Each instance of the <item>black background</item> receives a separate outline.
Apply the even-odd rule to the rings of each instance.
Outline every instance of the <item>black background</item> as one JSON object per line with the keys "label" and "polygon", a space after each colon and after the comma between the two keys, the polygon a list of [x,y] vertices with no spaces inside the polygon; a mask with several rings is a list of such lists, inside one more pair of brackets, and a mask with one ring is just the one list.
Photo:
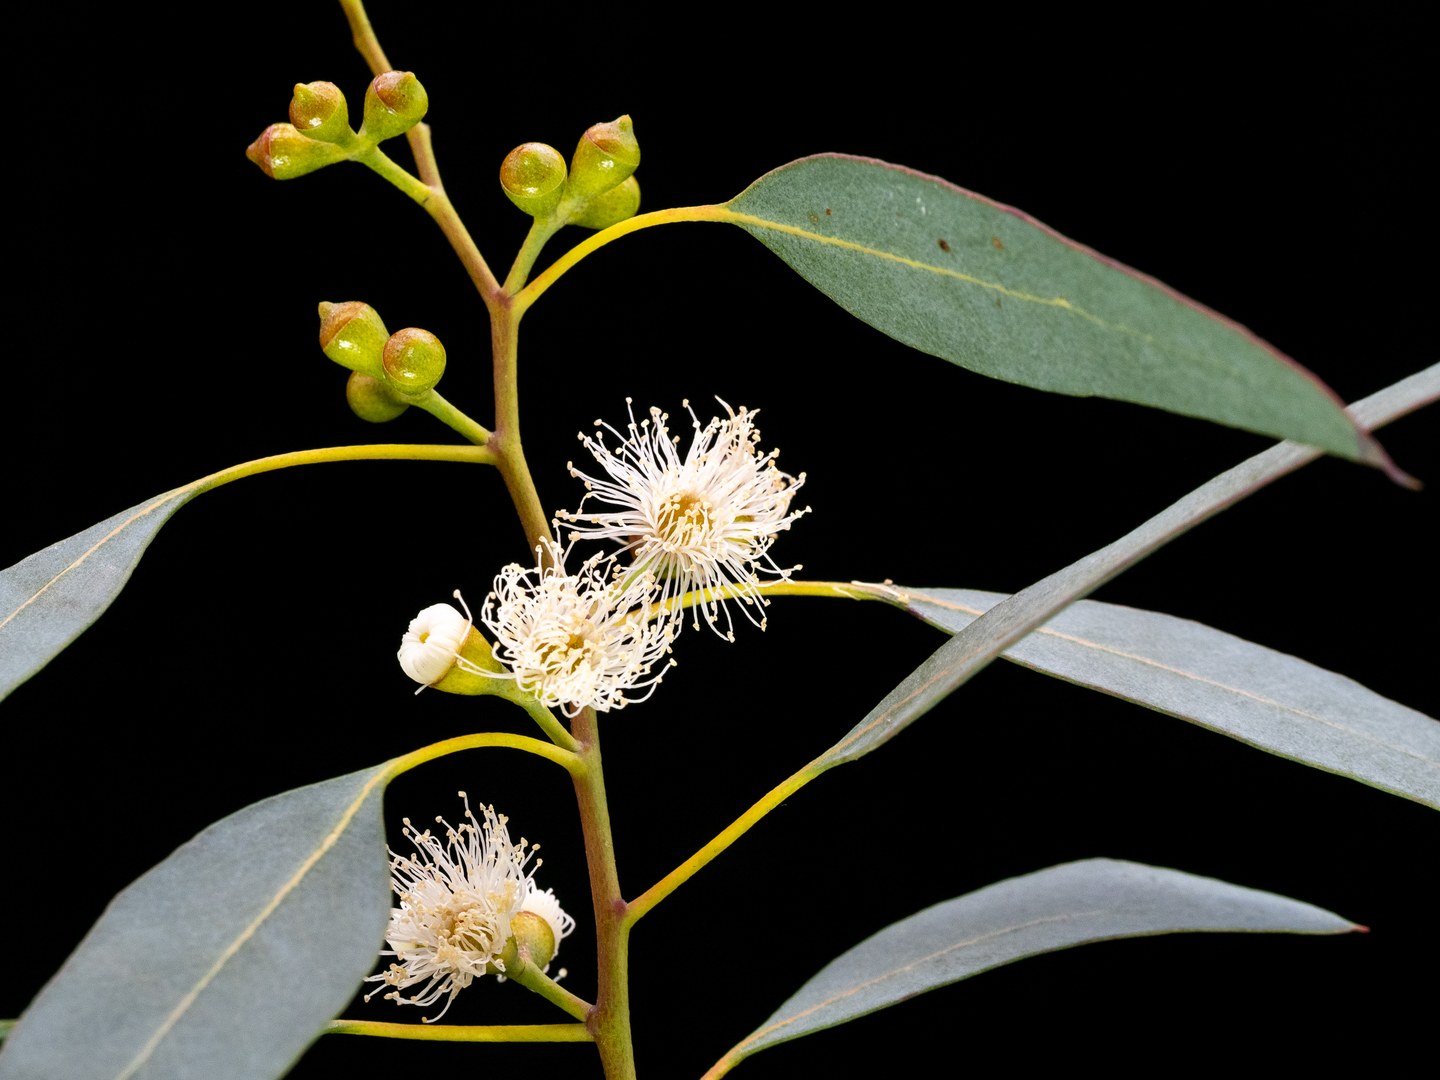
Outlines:
{"label": "black background", "polygon": [[[1244,322],[1353,400],[1433,362],[1433,180],[1417,159],[1434,137],[1428,36],[1383,8],[1318,8],[1292,24],[999,14],[950,22],[907,8],[856,25],[827,10],[762,7],[631,26],[623,13],[552,5],[481,12],[375,2],[371,13],[392,62],[424,80],[446,188],[500,273],[527,223],[496,190],[497,163],[515,143],[542,139],[568,152],[587,124],[630,111],[643,149],[644,208],[725,200],[776,164],[831,149],[902,162],[1002,200]],[[797,795],[647,918],[634,935],[635,1040],[643,1076],[696,1076],[834,955],[905,914],[1012,875],[1097,854],[1150,862],[1300,897],[1374,928],[1342,939],[1186,936],[1106,944],[1027,961],[757,1057],[739,1076],[863,1075],[909,1050],[962,1064],[1001,1055],[1040,1066],[1080,1057],[1121,1069],[1177,1057],[1302,1064],[1403,1051],[1432,1015],[1437,822],[1433,811],[1090,692],[998,663],[881,752],[831,773]],[[8,91],[7,331],[1,565],[196,476],[272,452],[366,441],[448,441],[448,432],[415,411],[382,430],[353,419],[343,401],[344,376],[315,346],[317,301],[367,299],[390,324],[432,329],[450,350],[445,395],[488,422],[487,324],[473,290],[427,217],[365,170],[345,165],[284,185],[267,180],[241,153],[266,124],[283,118],[293,82],[330,79],[358,106],[367,77],[336,7],[244,4],[223,32],[152,11],[39,12],[13,31],[20,72]],[[364,767],[443,737],[527,722],[504,704],[412,694],[392,655],[409,616],[459,586],[478,602],[499,566],[526,553],[497,476],[455,465],[362,463],[289,470],[206,494],[164,528],[116,605],[73,647],[4,703],[7,956],[0,1017],[21,1011],[117,890],[208,823],[263,796]],[[586,260],[525,320],[521,383],[527,451],[547,508],[575,505],[574,432],[638,407],[722,398],[762,409],[760,427],[815,509],[774,550],[809,576],[1015,590],[1109,541],[1268,440],[1111,402],[1059,398],[991,381],[905,349],[838,310],[737,229],[686,224],[638,234]],[[1329,667],[1433,716],[1435,426],[1423,412],[1382,433],[1395,459],[1433,485],[1417,495],[1351,463],[1318,462],[1174,543],[1097,595],[1198,620]],[[779,601],[765,634],[743,627],[734,646],[691,632],[654,700],[603,721],[622,883],[637,894],[856,721],[941,641],[933,631],[874,604]],[[582,924],[560,954],[576,993],[593,993],[594,968],[580,837],[564,775],[514,754],[472,752],[410,774],[389,790],[389,817],[456,813],[455,788],[494,803],[547,854],[542,874]],[[325,1039],[293,1072],[317,1077],[354,1063],[593,1074],[587,1047],[459,1047]],[[467,991],[446,1020],[538,1023],[560,1017],[513,985]],[[347,1015],[419,1020],[377,1001]]]}

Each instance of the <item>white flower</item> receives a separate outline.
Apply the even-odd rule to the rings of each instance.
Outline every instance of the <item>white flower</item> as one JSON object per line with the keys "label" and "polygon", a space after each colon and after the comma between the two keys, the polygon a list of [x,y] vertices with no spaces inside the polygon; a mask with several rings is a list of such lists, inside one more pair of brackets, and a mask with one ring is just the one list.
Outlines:
{"label": "white flower", "polygon": [[[620,578],[611,559],[591,558],[573,576],[563,569],[563,555],[552,542],[537,548],[537,566],[508,565],[499,573],[480,615],[494,637],[494,655],[512,671],[519,686],[549,706],[558,706],[571,718],[587,706],[606,712],[648,698],[674,661],[658,665],[676,634],[669,620],[649,620],[649,610],[657,595],[653,578],[643,574]],[[645,694],[634,697],[634,691],[649,687]]]}
{"label": "white flower", "polygon": [[[533,870],[541,865],[541,859],[526,869],[538,845],[511,842],[505,817],[496,815],[492,807],[482,806],[483,822],[474,816],[464,792],[459,793],[465,804],[464,820],[457,828],[436,817],[445,830],[444,843],[428,830],[417,834],[405,818],[405,834],[418,849],[415,857],[391,853],[392,885],[400,904],[392,910],[386,936],[391,949],[380,954],[397,958],[386,971],[367,977],[366,981],[382,983],[366,1000],[385,987],[393,988],[383,996],[400,1004],[428,1006],[449,995],[436,1021],[443,1016],[459,991],[489,971],[505,970],[501,954],[511,933],[511,920],[522,911],[542,916],[552,931],[556,948],[575,925],[549,889],[541,893],[533,879]],[[420,983],[425,984],[409,997],[400,992]]]}
{"label": "white flower", "polygon": [[470,631],[471,621],[450,604],[440,603],[423,609],[410,622],[397,654],[399,662],[406,675],[422,685],[429,685],[440,681],[455,663],[460,650]]}
{"label": "white flower", "polygon": [[[784,581],[798,566],[782,570],[768,555],[776,536],[810,508],[790,512],[791,499],[806,477],[790,475],[776,468],[777,451],[760,454],[753,413],[742,406],[737,413],[721,400],[728,417],[712,419],[703,429],[686,400],[695,434],[683,459],[678,454],[679,438],[669,435],[668,416],[655,407],[638,426],[631,409],[627,437],[599,420],[595,423],[621,440],[613,451],[604,441],[604,429],[595,438],[579,436],[609,478],[593,478],[570,465],[571,474],[585,481],[587,492],[578,510],[557,515],[576,536],[619,540],[638,570],[649,572],[661,582],[660,600],[666,603],[690,591],[699,591],[698,606],[711,628],[734,640],[727,599],[738,597],[749,620],[764,629],[765,619],[752,613],[765,605],[760,574]],[[590,501],[618,508],[600,513],[585,507]],[[724,630],[718,625],[723,610]]]}

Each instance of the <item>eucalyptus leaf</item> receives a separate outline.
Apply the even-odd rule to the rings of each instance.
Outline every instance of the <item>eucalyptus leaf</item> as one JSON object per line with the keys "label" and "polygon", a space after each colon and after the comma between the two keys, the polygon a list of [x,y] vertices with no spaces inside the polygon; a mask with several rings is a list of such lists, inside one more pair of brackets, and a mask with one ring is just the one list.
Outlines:
{"label": "eucalyptus leaf", "polygon": [[[1111,604],[1082,599],[1004,652],[1007,660],[1184,719],[1287,758],[1345,776],[1440,809],[1440,722],[1379,695],[1349,678],[1187,619]],[[955,634],[1005,598],[1006,594],[958,589],[898,589],[891,590],[900,604],[935,627]]]}
{"label": "eucalyptus leaf", "polygon": [[100,616],[120,593],[150,542],[169,518],[202,489],[193,484],[163,494],[115,515],[75,535],[44,548],[0,572],[0,700],[43,667]]}
{"label": "eucalyptus leaf", "polygon": [[1273,894],[1173,870],[1114,860],[1098,859],[1064,864],[995,884],[934,906],[883,929],[827,965],[754,1032],[730,1050],[706,1076],[717,1077],[759,1050],[852,1020],[922,993],[1027,957],[1097,941],[1182,932],[1264,932],[1338,934],[1363,928],[1321,908]]}
{"label": "eucalyptus leaf", "polygon": [[206,829],[116,896],[93,928],[20,1019],[0,1049],[0,1080],[161,1078],[221,1080],[266,1080],[283,1075],[330,1018],[346,1006],[380,949],[391,900],[381,810],[385,771],[383,765],[285,793],[247,807]]}
{"label": "eucalyptus leaf", "polygon": [[741,226],[842,307],[891,337],[979,373],[1043,390],[1129,401],[1313,445],[1343,457],[1386,466],[1385,452],[1344,412],[1339,398],[1310,373],[1244,328],[1157,282],[1056,233],[1023,213],[933,177],[872,159],[826,154],[800,159],[768,173],[724,206],[725,219]]}
{"label": "eucalyptus leaf", "polygon": [[[811,774],[860,757],[886,742],[994,659],[1062,610],[1200,522],[1320,455],[1314,448],[1287,442],[1280,444],[1220,474],[1123,537],[1000,602],[957,633],[886,696],[860,723],[806,768]],[[1374,429],[1440,397],[1440,367],[1438,363],[1355,404],[1350,410],[1360,423]]]}

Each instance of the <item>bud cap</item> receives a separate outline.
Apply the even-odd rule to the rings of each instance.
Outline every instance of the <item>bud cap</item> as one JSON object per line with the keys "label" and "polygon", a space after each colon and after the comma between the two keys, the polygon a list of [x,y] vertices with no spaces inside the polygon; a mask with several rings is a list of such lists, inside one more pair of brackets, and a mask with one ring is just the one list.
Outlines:
{"label": "bud cap", "polygon": [[367,89],[364,101],[364,116],[361,135],[374,143],[403,134],[423,118],[428,108],[428,96],[424,88],[412,72],[389,71],[376,76]]}
{"label": "bud cap", "polygon": [[586,200],[614,188],[633,173],[640,163],[640,151],[629,115],[623,115],[614,121],[593,125],[582,135],[572,159],[569,184],[572,195]]}
{"label": "bud cap", "polygon": [[536,217],[542,216],[554,210],[565,193],[567,171],[563,156],[547,143],[531,142],[517,147],[506,156],[500,168],[500,183],[507,197],[524,212]]}
{"label": "bud cap", "polygon": [[266,128],[256,140],[247,147],[246,156],[273,179],[284,180],[301,176],[347,157],[339,147],[307,138],[291,123],[275,123]]}
{"label": "bud cap", "polygon": [[376,379],[383,379],[383,352],[389,335],[377,312],[370,305],[357,301],[339,303],[322,302],[318,309],[321,320],[319,338],[321,347],[326,356],[345,367],[362,372]]}
{"label": "bud cap", "polygon": [[430,391],[438,382],[445,371],[446,355],[443,345],[434,334],[419,328],[405,328],[393,335],[385,342],[382,358],[385,381],[391,389],[412,397]]}
{"label": "bud cap", "polygon": [[343,93],[333,83],[319,81],[306,84],[296,84],[289,108],[289,116],[292,125],[308,138],[322,142],[344,145],[353,141],[355,137],[349,126],[348,107]]}

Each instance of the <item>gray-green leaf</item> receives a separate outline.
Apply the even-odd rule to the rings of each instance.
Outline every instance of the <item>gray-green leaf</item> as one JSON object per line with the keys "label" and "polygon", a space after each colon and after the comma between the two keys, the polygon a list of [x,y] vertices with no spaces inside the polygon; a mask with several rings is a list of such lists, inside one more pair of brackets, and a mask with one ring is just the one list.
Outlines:
{"label": "gray-green leaf", "polygon": [[[1094,601],[1078,601],[1004,653],[1005,659],[1184,719],[1287,758],[1348,777],[1440,809],[1440,722],[1379,695],[1346,677],[1198,623],[1168,615]],[[959,589],[899,589],[890,590],[907,609],[938,628],[955,634],[1007,596],[1003,594]]]}
{"label": "gray-green leaf", "polygon": [[1022,213],[936,178],[875,160],[828,154],[800,159],[768,173],[723,207],[729,216],[845,309],[893,338],[979,373],[1041,389],[1080,396],[1096,395],[1129,401],[1314,445],[1343,457],[1384,465],[1388,461],[1379,446],[1344,413],[1340,400],[1314,376],[1242,327],[1161,284],[1058,234]]}
{"label": "gray-green leaf", "polygon": [[1270,932],[1334,934],[1361,929],[1338,915],[1292,899],[1173,870],[1120,861],[1097,859],[1061,865],[1005,881],[926,909],[875,934],[826,966],[753,1033],[730,1050],[706,1076],[717,1077],[759,1050],[857,1018],[919,994],[1026,957],[1097,941],[1180,932]]}
{"label": "gray-green leaf", "polygon": [[0,1076],[3,1080],[161,1078],[221,1080],[262,1080],[282,1076],[330,1018],[345,1007],[376,958],[386,924],[390,894],[381,815],[384,766],[281,794],[248,807],[208,828],[116,896],[89,934],[27,1010],[0,1049]]}
{"label": "gray-green leaf", "polygon": [[115,515],[82,532],[47,547],[0,572],[0,700],[36,673],[99,617],[121,591],[150,542],[169,518],[202,489],[191,483]]}
{"label": "gray-green leaf", "polygon": [[[1064,608],[1214,514],[1319,456],[1316,449],[1287,442],[1280,444],[1224,472],[1119,539],[1005,599],[957,633],[897,686],[851,731],[806,767],[812,774],[854,760],[878,748],[1000,655]],[[1440,365],[1434,365],[1352,405],[1351,412],[1366,426],[1374,429],[1436,399],[1440,392]]]}

